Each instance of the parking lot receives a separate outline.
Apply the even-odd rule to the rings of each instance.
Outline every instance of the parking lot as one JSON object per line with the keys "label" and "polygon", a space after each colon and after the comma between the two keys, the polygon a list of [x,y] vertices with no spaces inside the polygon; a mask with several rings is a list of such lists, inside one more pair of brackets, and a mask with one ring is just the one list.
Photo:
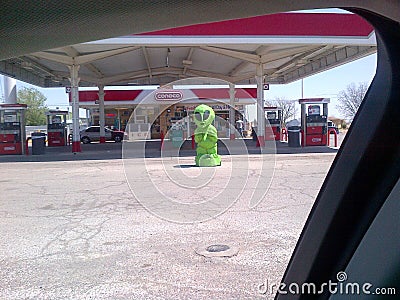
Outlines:
{"label": "parking lot", "polygon": [[[328,153],[311,153],[277,154],[272,181],[267,193],[259,205],[252,209],[248,205],[248,191],[244,191],[236,203],[224,213],[208,221],[191,224],[181,224],[157,218],[152,212],[145,209],[133,195],[127,182],[119,144],[109,143],[103,145],[84,145],[82,153],[74,155],[67,151],[60,153],[47,152],[45,156],[0,157],[0,175],[2,189],[0,207],[0,299],[252,299],[257,298],[272,299],[273,295],[261,294],[259,290],[260,285],[279,283],[305,221],[325,176],[337,151],[320,151]],[[210,245],[222,244],[237,250],[232,257],[207,257],[199,254],[198,249]],[[163,167],[159,157],[150,157],[144,160],[155,178]],[[181,159],[181,165],[192,164],[193,157],[189,155]],[[229,165],[229,156],[223,155],[222,173]],[[132,159],[129,166],[138,166],[144,161]],[[224,176],[213,178],[213,186],[217,186]],[[188,194],[177,194],[182,201],[188,198]],[[239,176],[231,172],[229,176]]]}

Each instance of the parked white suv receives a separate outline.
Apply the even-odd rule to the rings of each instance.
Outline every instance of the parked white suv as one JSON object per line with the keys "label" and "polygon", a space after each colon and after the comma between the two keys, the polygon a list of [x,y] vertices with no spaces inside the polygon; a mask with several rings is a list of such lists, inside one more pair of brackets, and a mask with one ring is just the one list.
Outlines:
{"label": "parked white suv", "polygon": [[[82,143],[87,144],[93,141],[99,141],[100,139],[100,126],[91,126],[81,131],[80,132],[80,139]],[[121,142],[122,141],[124,136],[124,132],[122,131],[114,130],[108,129],[110,128],[105,127],[105,139],[109,141]]]}

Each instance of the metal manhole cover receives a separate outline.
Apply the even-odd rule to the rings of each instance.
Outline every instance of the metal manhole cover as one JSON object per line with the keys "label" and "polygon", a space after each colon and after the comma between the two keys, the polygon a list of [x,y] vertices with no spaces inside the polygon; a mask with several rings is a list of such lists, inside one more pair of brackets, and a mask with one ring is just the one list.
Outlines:
{"label": "metal manhole cover", "polygon": [[220,252],[225,251],[229,249],[230,249],[230,247],[226,245],[216,244],[218,245],[212,245],[207,247],[206,250],[209,252]]}
{"label": "metal manhole cover", "polygon": [[221,243],[216,243],[210,245],[210,244],[199,247],[194,251],[199,255],[201,255],[207,257],[230,257],[238,254],[239,249],[236,247],[232,246]]}

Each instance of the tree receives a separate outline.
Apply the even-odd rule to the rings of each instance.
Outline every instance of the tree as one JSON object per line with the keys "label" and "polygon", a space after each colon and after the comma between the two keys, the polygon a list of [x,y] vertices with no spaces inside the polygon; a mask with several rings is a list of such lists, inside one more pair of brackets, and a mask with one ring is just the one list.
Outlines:
{"label": "tree", "polygon": [[283,124],[285,124],[291,119],[295,118],[297,111],[296,105],[295,104],[296,100],[287,100],[283,98],[277,96],[274,100],[266,101],[266,105],[269,106],[277,106],[277,107],[282,109],[282,120]]}
{"label": "tree", "polygon": [[25,87],[17,91],[17,99],[18,103],[28,105],[27,110],[25,115],[26,121],[26,125],[30,126],[41,125],[46,125],[46,112],[48,109],[45,103],[47,99],[41,92],[34,88],[27,88]]}
{"label": "tree", "polygon": [[338,95],[338,103],[336,106],[338,110],[342,113],[344,117],[350,121],[352,121],[360,106],[366,93],[369,85],[365,82],[357,84],[352,83],[347,86],[345,90],[340,91]]}

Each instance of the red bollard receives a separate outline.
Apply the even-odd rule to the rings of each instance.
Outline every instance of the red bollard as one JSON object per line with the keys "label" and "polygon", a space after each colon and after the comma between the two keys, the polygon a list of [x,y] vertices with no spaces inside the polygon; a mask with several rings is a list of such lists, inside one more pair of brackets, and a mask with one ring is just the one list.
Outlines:
{"label": "red bollard", "polygon": [[160,145],[160,150],[163,150],[164,146],[164,133],[162,130],[160,133],[161,144]]}
{"label": "red bollard", "polygon": [[287,136],[287,129],[286,128],[282,128],[282,134],[281,132],[282,139],[283,141],[287,141],[288,137]]}
{"label": "red bollard", "polygon": [[336,130],[334,130],[335,143],[335,147],[338,147],[338,143],[337,134]]}
{"label": "red bollard", "polygon": [[337,147],[337,134],[336,130],[332,129],[330,129],[328,130],[327,141],[327,145],[330,146],[330,135],[332,131],[334,133],[334,137],[335,145],[334,147]]}
{"label": "red bollard", "polygon": [[263,136],[257,136],[256,148],[257,147],[265,147],[265,137]]}
{"label": "red bollard", "polygon": [[195,149],[195,138],[194,134],[190,137],[192,138],[191,143],[192,150],[193,149]]}
{"label": "red bollard", "polygon": [[72,141],[72,152],[74,153],[81,152],[81,142],[79,141]]}

